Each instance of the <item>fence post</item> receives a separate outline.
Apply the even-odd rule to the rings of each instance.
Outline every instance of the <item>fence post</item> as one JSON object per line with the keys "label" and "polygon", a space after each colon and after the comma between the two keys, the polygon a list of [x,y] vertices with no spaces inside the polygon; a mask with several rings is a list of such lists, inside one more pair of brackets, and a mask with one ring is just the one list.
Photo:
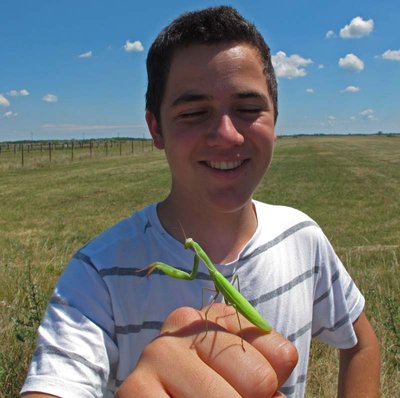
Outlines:
{"label": "fence post", "polygon": [[22,144],[21,149],[21,164],[23,168],[24,166],[24,144]]}
{"label": "fence post", "polygon": [[49,163],[51,163],[52,153],[51,155],[52,150],[51,146],[51,142],[48,143],[49,153]]}
{"label": "fence post", "polygon": [[73,161],[74,157],[74,141],[72,141],[71,146],[71,161]]}
{"label": "fence post", "polygon": [[120,157],[122,154],[122,141],[120,141],[119,145],[120,143],[119,148],[120,146],[119,150],[120,149],[119,153],[120,151]]}

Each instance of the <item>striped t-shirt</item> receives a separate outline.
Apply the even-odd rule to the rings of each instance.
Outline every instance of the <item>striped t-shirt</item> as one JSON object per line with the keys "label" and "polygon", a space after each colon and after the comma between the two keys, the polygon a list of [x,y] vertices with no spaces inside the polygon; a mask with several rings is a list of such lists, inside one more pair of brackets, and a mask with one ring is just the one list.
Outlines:
{"label": "striped t-shirt", "polygon": [[[100,397],[113,397],[116,390],[133,369],[144,347],[158,334],[164,319],[175,309],[182,306],[202,307],[202,287],[214,287],[207,270],[202,263],[195,281],[176,280],[156,271],[147,279],[140,270],[155,261],[161,261],[191,272],[194,255],[164,230],[157,217],[156,204],[152,204],[112,227],[82,248],[75,254],[58,282],[38,332],[38,344],[22,392],[38,391],[61,396],[85,398]],[[254,201],[258,220],[258,227],[254,235],[239,254],[236,261],[216,267],[230,280],[238,274],[241,292],[276,330],[295,344],[299,353],[299,362],[281,390],[288,397],[300,397],[304,395],[311,337],[314,337],[337,348],[350,348],[357,343],[352,324],[363,310],[364,299],[318,225],[302,212],[288,207],[270,205]]]}

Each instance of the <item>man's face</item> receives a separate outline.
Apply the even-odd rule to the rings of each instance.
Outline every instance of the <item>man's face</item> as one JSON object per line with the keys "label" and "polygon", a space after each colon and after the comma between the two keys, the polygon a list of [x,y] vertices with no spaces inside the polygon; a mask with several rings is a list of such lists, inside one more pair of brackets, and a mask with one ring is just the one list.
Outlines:
{"label": "man's face", "polygon": [[153,115],[147,112],[146,118],[156,146],[160,149],[165,149],[172,176],[171,198],[181,203],[188,203],[194,206],[210,206],[226,212],[234,211],[249,203],[252,195],[270,163],[272,157],[275,138],[274,125],[274,111],[262,65],[256,49],[246,44],[231,44],[224,43],[215,45],[195,45],[176,51],[173,57],[160,112],[160,126]]}

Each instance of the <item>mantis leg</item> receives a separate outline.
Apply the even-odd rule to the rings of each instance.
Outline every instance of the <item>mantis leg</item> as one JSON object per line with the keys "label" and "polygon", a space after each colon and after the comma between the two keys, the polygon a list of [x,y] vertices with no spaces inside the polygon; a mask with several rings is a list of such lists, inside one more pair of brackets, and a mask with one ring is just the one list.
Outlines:
{"label": "mantis leg", "polygon": [[232,285],[236,284],[234,283],[237,282],[238,289],[237,287],[237,289],[240,293],[240,289],[239,276],[236,274],[233,279],[232,281]]}
{"label": "mantis leg", "polygon": [[199,258],[196,254],[194,257],[193,268],[191,273],[186,272],[164,263],[160,262],[155,262],[151,264],[146,268],[147,272],[147,277],[156,269],[160,270],[167,275],[176,279],[180,279],[191,280],[195,279],[198,272],[199,264]]}
{"label": "mantis leg", "polygon": [[235,309],[239,325],[240,331],[241,343],[243,351],[245,351],[244,344],[243,345],[242,329],[241,323],[239,315],[239,313],[235,307]]}
{"label": "mantis leg", "polygon": [[[205,312],[206,328],[206,333],[203,338],[202,341],[206,338],[208,331],[208,313],[212,306],[215,302],[220,292],[217,290],[203,287],[202,290],[202,309],[204,305],[204,292],[205,290],[209,291],[216,292],[215,296],[212,299],[211,305],[209,306]],[[240,334],[242,334],[242,328],[239,313],[234,305],[239,325],[240,330]],[[241,335],[241,343],[243,351],[245,351],[244,345],[243,342],[243,338]],[[237,276],[235,276],[233,283],[234,283],[236,279],[237,281],[239,280]],[[228,302],[227,303],[228,305],[232,305]]]}
{"label": "mantis leg", "polygon": [[205,312],[206,329],[206,333],[203,338],[202,340],[204,340],[206,338],[208,331],[208,313],[212,306],[215,302],[217,298],[220,293],[219,291],[214,289],[203,287],[202,288],[202,309],[204,306],[204,292],[205,290],[210,291],[216,293],[214,297],[213,297],[210,305]]}

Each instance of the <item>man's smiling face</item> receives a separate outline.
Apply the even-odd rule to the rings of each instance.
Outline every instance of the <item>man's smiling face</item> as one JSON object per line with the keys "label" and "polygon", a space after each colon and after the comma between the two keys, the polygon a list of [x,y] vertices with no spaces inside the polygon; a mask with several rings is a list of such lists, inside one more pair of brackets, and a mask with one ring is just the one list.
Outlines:
{"label": "man's smiling face", "polygon": [[171,198],[188,201],[194,205],[206,205],[228,212],[237,210],[249,202],[253,193],[269,165],[272,157],[275,138],[274,125],[274,111],[261,61],[256,49],[247,44],[229,43],[223,43],[214,45],[195,45],[177,50],[173,57],[169,73],[164,97],[161,104],[160,123],[156,121],[154,115],[147,113],[146,118],[156,146],[165,150],[172,174]]}

